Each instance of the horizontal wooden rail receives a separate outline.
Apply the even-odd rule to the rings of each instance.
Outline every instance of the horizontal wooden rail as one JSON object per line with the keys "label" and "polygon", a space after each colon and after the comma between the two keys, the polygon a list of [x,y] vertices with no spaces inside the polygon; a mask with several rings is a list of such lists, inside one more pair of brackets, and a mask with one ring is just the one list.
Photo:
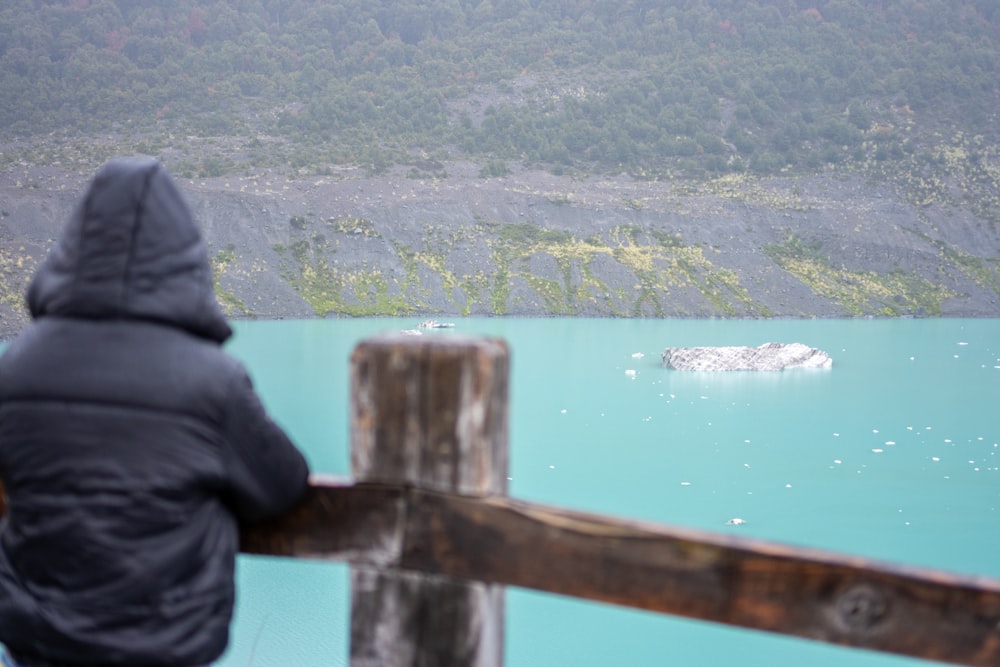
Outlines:
{"label": "horizontal wooden rail", "polygon": [[315,480],[304,502],[285,517],[244,530],[242,548],[247,553],[327,559],[514,586],[856,647],[963,665],[992,666],[1000,664],[1000,585],[998,581],[876,562],[861,558],[688,529],[679,529],[539,505],[502,497],[469,497],[403,486],[330,480]]}

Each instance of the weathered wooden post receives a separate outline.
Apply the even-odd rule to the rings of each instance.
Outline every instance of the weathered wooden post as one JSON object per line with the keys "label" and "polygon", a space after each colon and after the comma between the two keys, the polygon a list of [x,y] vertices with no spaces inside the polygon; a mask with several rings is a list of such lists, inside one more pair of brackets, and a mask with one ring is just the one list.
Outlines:
{"label": "weathered wooden post", "polygon": [[[351,357],[351,442],[352,474],[358,483],[375,482],[401,484],[417,489],[475,496],[506,495],[508,467],[508,420],[509,348],[502,339],[477,339],[446,334],[425,336],[384,335],[361,342]],[[499,667],[503,661],[503,587],[395,568],[407,546],[407,535],[400,534],[386,544],[386,567],[352,565],[351,667]],[[407,500],[404,495],[399,533],[404,533]]]}

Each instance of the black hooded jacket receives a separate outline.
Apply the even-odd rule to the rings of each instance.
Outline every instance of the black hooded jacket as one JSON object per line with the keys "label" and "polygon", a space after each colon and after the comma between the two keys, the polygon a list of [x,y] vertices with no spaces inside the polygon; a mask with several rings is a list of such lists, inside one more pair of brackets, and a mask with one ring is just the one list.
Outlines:
{"label": "black hooded jacket", "polygon": [[256,520],[287,510],[304,492],[309,471],[302,455],[266,413],[243,366],[220,348],[231,333],[215,300],[208,250],[177,188],[160,164],[149,160],[115,160],[101,170],[28,289],[28,305],[34,321],[0,357],[0,474],[9,501],[0,529],[0,639],[18,658],[64,665],[188,666],[209,663],[225,650],[234,601],[234,570],[239,522]]}

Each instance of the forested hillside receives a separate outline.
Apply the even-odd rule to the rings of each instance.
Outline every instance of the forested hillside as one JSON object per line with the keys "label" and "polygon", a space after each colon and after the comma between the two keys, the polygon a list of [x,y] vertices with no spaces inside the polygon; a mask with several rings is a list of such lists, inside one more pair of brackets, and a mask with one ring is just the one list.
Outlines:
{"label": "forested hillside", "polygon": [[24,289],[93,171],[111,156],[140,154],[158,157],[182,181],[210,247],[219,301],[233,317],[529,315],[655,317],[999,316],[1000,302],[1000,3],[995,0],[154,0],[4,0],[0,5],[0,339],[24,326]]}
{"label": "forested hillside", "polygon": [[554,172],[626,173],[645,178],[818,170],[845,162],[876,170],[898,162],[912,175],[941,165],[955,149],[975,167],[996,145],[1000,100],[1000,3],[992,0],[347,0],[5,0],[0,12],[0,137],[49,147],[52,161],[82,137],[127,138],[137,150],[156,154],[171,137],[222,138],[179,167],[191,175],[218,175],[252,166],[282,166],[314,174],[339,164],[361,164],[376,174],[393,165],[410,164],[418,175],[433,175],[449,158],[468,157],[482,162],[485,175],[504,173],[510,161],[535,164]]}

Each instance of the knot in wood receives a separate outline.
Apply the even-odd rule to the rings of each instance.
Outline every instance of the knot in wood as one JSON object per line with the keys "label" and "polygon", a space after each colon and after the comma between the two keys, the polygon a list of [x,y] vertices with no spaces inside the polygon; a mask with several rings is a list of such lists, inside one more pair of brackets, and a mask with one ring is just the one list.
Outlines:
{"label": "knot in wood", "polygon": [[887,616],[889,609],[888,601],[885,595],[876,587],[866,584],[859,584],[850,588],[840,596],[836,604],[837,616],[850,632],[866,631],[870,629]]}

